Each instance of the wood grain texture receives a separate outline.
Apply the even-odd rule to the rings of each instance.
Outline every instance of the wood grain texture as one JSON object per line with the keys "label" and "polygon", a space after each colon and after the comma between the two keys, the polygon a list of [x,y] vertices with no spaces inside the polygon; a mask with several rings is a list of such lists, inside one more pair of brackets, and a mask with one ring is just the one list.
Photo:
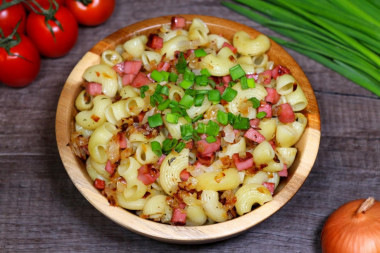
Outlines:
{"label": "wood grain texture", "polygon": [[349,200],[371,196],[380,199],[380,99],[334,72],[311,60],[295,52],[288,50],[303,69],[314,89],[320,109],[322,125],[322,138],[317,160],[307,180],[291,201],[270,218],[236,237],[220,242],[203,245],[176,245],[159,242],[136,234],[112,222],[87,202],[71,182],[60,160],[55,140],[55,114],[60,93],[64,83],[74,66],[95,43],[114,31],[131,24],[148,18],[179,13],[190,13],[216,16],[229,19],[252,27],[268,35],[275,35],[271,31],[221,6],[217,0],[181,1],[170,0],[154,1],[147,0],[133,1],[118,0],[114,15],[103,25],[91,28],[80,27],[79,40],[73,50],[67,55],[59,59],[43,59],[41,73],[35,82],[23,89],[12,89],[0,84],[0,252],[94,252],[99,251],[118,252],[122,251],[137,252],[197,252],[201,251],[214,252],[320,252],[319,236],[323,223],[332,211]]}

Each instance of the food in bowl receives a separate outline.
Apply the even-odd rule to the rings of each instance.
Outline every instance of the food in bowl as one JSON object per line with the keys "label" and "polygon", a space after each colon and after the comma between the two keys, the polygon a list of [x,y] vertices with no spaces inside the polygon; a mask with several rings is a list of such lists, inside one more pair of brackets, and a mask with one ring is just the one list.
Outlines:
{"label": "food in bowl", "polygon": [[113,49],[104,51],[101,56],[101,63],[87,68],[83,74],[83,89],[76,98],[75,132],[71,135],[71,146],[74,153],[86,162],[86,169],[96,188],[100,190],[110,203],[135,212],[142,218],[175,225],[201,225],[225,221],[250,212],[255,205],[262,205],[271,200],[281,177],[285,177],[297,154],[297,149],[293,146],[300,138],[307,124],[307,118],[300,112],[309,104],[301,88],[286,66],[275,65],[266,54],[270,47],[270,41],[264,34],[253,38],[243,31],[236,32],[231,43],[221,35],[210,34],[207,26],[200,18],[194,18],[186,31],[186,19],[173,16],[171,25],[163,25],[155,34],[138,35]]}

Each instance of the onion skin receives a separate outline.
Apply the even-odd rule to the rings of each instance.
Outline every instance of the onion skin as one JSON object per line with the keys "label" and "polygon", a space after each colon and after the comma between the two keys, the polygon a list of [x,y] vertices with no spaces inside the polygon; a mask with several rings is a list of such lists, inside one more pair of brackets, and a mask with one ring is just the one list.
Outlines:
{"label": "onion skin", "polygon": [[322,247],[322,251],[325,253],[380,253],[380,202],[375,200],[373,205],[367,208],[366,212],[357,212],[359,208],[366,200],[362,199],[358,200],[352,201],[345,204],[338,208],[327,220],[323,228],[321,237]]}

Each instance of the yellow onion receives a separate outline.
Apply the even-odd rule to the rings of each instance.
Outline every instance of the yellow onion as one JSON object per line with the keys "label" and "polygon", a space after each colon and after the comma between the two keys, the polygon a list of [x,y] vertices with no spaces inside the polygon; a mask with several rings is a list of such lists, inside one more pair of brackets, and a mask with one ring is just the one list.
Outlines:
{"label": "yellow onion", "polygon": [[349,202],[338,208],[327,220],[323,228],[321,238],[323,253],[380,253],[380,202],[371,197],[366,200],[362,199]]}

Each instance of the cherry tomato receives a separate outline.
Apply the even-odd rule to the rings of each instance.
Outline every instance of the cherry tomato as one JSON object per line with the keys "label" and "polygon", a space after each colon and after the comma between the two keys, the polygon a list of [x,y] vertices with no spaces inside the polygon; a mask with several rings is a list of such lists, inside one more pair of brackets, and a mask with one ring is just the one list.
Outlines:
{"label": "cherry tomato", "polygon": [[54,16],[59,22],[62,26],[63,29],[60,28],[57,23],[52,20],[49,20],[48,23],[51,27],[54,34],[54,38],[53,35],[45,23],[45,16],[31,12],[27,18],[26,29],[28,35],[32,40],[35,44],[39,52],[44,56],[53,58],[60,57],[68,53],[75,44],[78,36],[78,25],[75,18],[67,8],[60,6]]}
{"label": "cherry tomato", "polygon": [[[33,6],[35,9],[36,10],[38,11],[39,9],[33,2],[32,0],[26,0],[27,3],[23,3],[23,4],[27,11],[31,12],[32,10],[30,6],[29,5]],[[45,8],[49,8],[50,4],[50,0],[35,0],[41,7]],[[55,0],[58,4],[60,6],[64,5],[64,1],[66,0]]]}
{"label": "cherry tomato", "polygon": [[[0,81],[5,84],[12,87],[23,87],[27,85],[33,81],[37,76],[39,72],[40,68],[40,56],[38,51],[31,40],[27,36],[23,34],[19,34],[20,40],[18,44],[14,46],[10,49],[10,54],[8,54],[4,48],[0,47]],[[3,46],[5,45],[0,42],[0,46]],[[17,38],[14,35],[13,39]],[[2,43],[3,41],[1,38],[0,40]]]}
{"label": "cherry tomato", "polygon": [[95,26],[105,22],[111,15],[114,9],[115,5],[115,0],[64,0],[67,7],[73,14],[77,20],[79,24],[89,26]]}
{"label": "cherry tomato", "polygon": [[[17,31],[20,33],[25,33],[26,14],[25,10],[22,5],[21,3],[17,4],[0,11],[0,28],[4,29],[9,27],[12,31],[17,24],[20,20],[22,20],[19,26]],[[3,4],[3,0],[0,0],[0,5]],[[4,2],[9,2],[13,0],[7,0]]]}

